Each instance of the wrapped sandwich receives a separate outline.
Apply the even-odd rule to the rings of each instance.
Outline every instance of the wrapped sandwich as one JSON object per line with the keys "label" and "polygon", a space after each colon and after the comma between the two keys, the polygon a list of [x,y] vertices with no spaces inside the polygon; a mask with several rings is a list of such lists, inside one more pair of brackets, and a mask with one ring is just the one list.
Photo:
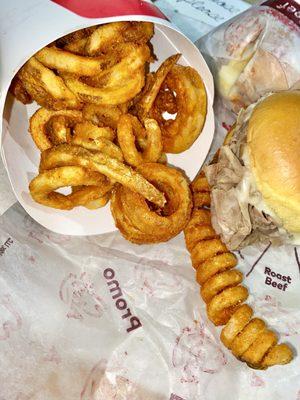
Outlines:
{"label": "wrapped sandwich", "polygon": [[215,230],[220,235],[222,240],[230,250],[240,249],[249,244],[270,241],[279,245],[287,243],[300,244],[300,91],[287,91],[266,96],[239,113],[236,123],[231,130],[213,163],[205,168],[207,178],[212,189],[211,194],[212,223]]}
{"label": "wrapped sandwich", "polygon": [[216,84],[218,93],[222,98],[227,109],[237,114],[240,109],[253,103],[270,92],[300,89],[300,5],[297,1],[287,2],[280,2],[271,0],[255,6],[222,25],[216,28],[214,32],[210,33],[199,40],[198,45],[206,58],[216,78]]}

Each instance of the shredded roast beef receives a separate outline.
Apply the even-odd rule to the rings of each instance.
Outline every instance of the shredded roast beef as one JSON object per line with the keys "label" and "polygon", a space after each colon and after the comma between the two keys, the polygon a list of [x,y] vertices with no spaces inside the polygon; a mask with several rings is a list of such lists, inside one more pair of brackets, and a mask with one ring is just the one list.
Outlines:
{"label": "shredded roast beef", "polygon": [[270,216],[265,210],[256,208],[254,204],[262,204],[261,194],[258,190],[251,176],[251,172],[248,167],[244,164],[242,156],[246,150],[246,136],[248,121],[252,111],[253,105],[246,110],[241,112],[238,118],[235,132],[229,144],[221,147],[217,161],[205,167],[205,172],[211,188],[211,203],[212,221],[213,227],[230,250],[240,249],[250,244],[257,242],[272,242],[279,245],[286,241],[288,235],[281,226],[279,221]]}

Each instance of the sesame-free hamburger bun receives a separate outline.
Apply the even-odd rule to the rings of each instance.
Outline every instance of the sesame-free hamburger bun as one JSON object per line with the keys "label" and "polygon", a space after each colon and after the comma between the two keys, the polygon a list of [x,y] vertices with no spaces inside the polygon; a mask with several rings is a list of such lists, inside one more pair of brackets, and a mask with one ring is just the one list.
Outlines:
{"label": "sesame-free hamburger bun", "polygon": [[290,233],[295,235],[300,234],[300,91],[292,91],[273,94],[268,97],[257,105],[253,111],[249,121],[247,136],[248,151],[251,170],[253,174],[258,188],[261,193],[266,204],[280,219],[284,228]]}
{"label": "sesame-free hamburger bun", "polygon": [[211,164],[205,167],[205,172],[211,188],[211,207],[213,227],[230,250],[240,249],[250,244],[270,241],[276,245],[288,243],[300,244],[300,91],[286,91],[267,95],[259,101],[240,111],[235,124],[231,129],[217,155]]}

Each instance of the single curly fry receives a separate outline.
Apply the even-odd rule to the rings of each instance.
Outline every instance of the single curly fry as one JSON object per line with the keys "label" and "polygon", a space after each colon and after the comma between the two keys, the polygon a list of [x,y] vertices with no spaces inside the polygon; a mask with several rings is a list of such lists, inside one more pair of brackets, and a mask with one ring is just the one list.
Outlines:
{"label": "single curly fry", "polygon": [[253,312],[252,307],[242,303],[248,298],[248,290],[242,285],[242,273],[233,268],[237,265],[236,257],[226,248],[218,238],[212,227],[209,206],[209,186],[203,171],[191,185],[194,204],[194,208],[191,219],[185,230],[185,238],[187,248],[191,254],[192,264],[196,269],[197,281],[201,286],[201,294],[207,305],[208,318],[216,325],[225,325],[221,333],[221,341],[236,357],[245,362],[251,367],[257,369],[265,369],[273,365],[289,363],[294,357],[291,348],[285,344],[277,344],[277,337],[274,332],[266,328],[265,322],[257,318],[252,318]]}
{"label": "single curly fry", "polygon": [[58,76],[50,69],[46,67],[34,57],[31,57],[18,72],[18,77],[20,78],[25,89],[36,102],[43,107],[54,110],[73,109],[78,109],[82,108],[82,104],[78,97],[68,88],[60,76]]}
{"label": "single curly fry", "polygon": [[[130,165],[136,167],[141,164],[147,162],[157,162],[161,156],[162,152],[162,144],[160,128],[155,120],[147,119],[144,120],[145,129],[140,123],[137,118],[129,114],[125,114],[120,117],[118,124],[117,133],[118,141],[126,161]],[[136,146],[136,142],[138,142],[138,138],[145,140],[143,150],[139,151]]]}

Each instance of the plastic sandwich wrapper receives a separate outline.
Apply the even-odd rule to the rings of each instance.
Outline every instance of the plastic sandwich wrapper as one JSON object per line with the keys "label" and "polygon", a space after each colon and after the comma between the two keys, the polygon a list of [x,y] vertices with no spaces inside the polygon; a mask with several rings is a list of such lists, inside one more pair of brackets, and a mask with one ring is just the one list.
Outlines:
{"label": "plastic sandwich wrapper", "polygon": [[[299,355],[300,313],[299,307],[300,297],[300,249],[292,246],[276,248],[265,245],[247,248],[238,253],[239,267],[245,274],[245,283],[251,294],[249,301],[257,316],[264,318],[280,337],[281,341],[290,343],[295,351],[295,359],[287,366],[277,366],[264,371],[253,370],[237,360],[221,344],[219,339],[220,329],[213,326],[207,319],[205,309],[185,245],[182,234],[167,243],[144,246],[130,244],[117,232],[88,236],[61,235],[44,228],[25,212],[17,203],[0,218],[0,400],[7,400],[217,400],[226,399],[235,400],[300,399],[300,359]],[[35,9],[28,8],[20,18],[26,19]],[[24,32],[23,43],[25,47],[28,32]],[[42,2],[35,1],[36,12]],[[222,141],[220,130],[217,140]],[[18,11],[12,8],[12,15]]]}
{"label": "plastic sandwich wrapper", "polygon": [[214,74],[217,89],[226,109],[237,114],[240,109],[255,102],[261,97],[270,92],[300,89],[300,0],[269,0],[261,2],[243,13],[219,26],[200,39],[197,43],[208,62]]}

